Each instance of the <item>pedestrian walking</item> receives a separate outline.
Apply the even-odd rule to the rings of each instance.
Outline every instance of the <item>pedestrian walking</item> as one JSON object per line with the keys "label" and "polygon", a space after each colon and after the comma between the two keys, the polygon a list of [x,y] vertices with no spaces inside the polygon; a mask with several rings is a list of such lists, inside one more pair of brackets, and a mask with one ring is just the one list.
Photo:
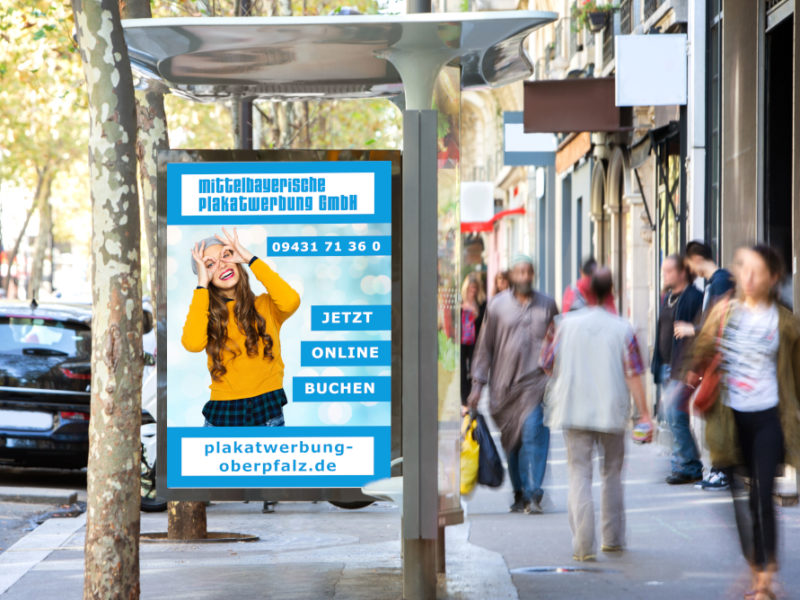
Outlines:
{"label": "pedestrian walking", "polygon": [[609,269],[602,267],[597,269],[591,279],[591,290],[600,305],[587,306],[559,317],[552,343],[545,346],[542,356],[542,367],[554,374],[546,400],[547,423],[550,427],[563,429],[567,452],[567,465],[569,474],[568,515],[572,535],[573,559],[577,561],[593,560],[596,555],[594,506],[592,494],[593,455],[596,446],[599,450],[602,485],[601,548],[603,552],[622,552],[625,547],[625,517],[622,472],[625,450],[625,433],[631,421],[631,394],[639,413],[638,429],[651,431],[642,441],[650,441],[652,433],[652,423],[646,401],[642,377],[645,369],[633,329],[627,321],[603,308],[603,303],[612,293],[612,276]]}
{"label": "pedestrian walking", "polygon": [[499,271],[495,276],[494,296],[495,295],[510,288],[511,285],[510,280],[510,274],[508,270],[503,271]]}
{"label": "pedestrian walking", "polygon": [[[692,354],[693,371],[700,372],[719,351],[722,377],[717,399],[706,414],[706,437],[714,467],[725,469],[729,478],[739,536],[743,553],[751,569],[753,589],[745,596],[754,600],[775,598],[771,583],[777,570],[777,528],[773,498],[774,478],[782,461],[800,469],[800,403],[798,399],[800,376],[800,320],[777,301],[783,271],[780,256],[768,246],[758,245],[738,254],[737,282],[740,291],[738,299],[716,305],[699,335]],[[749,496],[743,478],[749,478]]]}
{"label": "pedestrian walking", "polygon": [[[589,257],[583,264],[581,268],[581,276],[578,281],[568,287],[564,292],[562,299],[562,312],[564,313],[591,305],[598,305],[598,301],[591,289],[591,278],[597,266],[596,259]],[[617,314],[613,293],[604,300],[603,306],[613,314]]]}
{"label": "pedestrian walking", "polygon": [[[687,262],[693,274],[698,277],[702,277],[705,283],[703,293],[702,316],[699,324],[676,322],[675,327],[675,335],[679,338],[696,336],[713,308],[719,301],[729,297],[733,293],[735,286],[733,275],[727,270],[718,266],[714,261],[711,246],[701,241],[696,240],[688,243],[685,252]],[[707,476],[695,486],[706,491],[723,491],[728,489],[729,485],[725,472],[712,466]]]}
{"label": "pedestrian walking", "polygon": [[703,296],[702,309],[705,315],[722,299],[730,295],[735,286],[734,276],[727,270],[721,267],[714,261],[711,246],[701,241],[696,240],[688,243],[685,250],[686,260],[690,269],[695,276],[703,278],[705,282]]}
{"label": "pedestrian walking", "polygon": [[698,449],[690,429],[688,404],[693,390],[683,382],[683,364],[691,339],[676,336],[676,324],[687,323],[696,324],[701,314],[703,294],[692,284],[692,277],[683,257],[673,254],[664,260],[662,268],[663,284],[667,290],[663,297],[658,318],[653,357],[651,368],[655,383],[661,384],[663,412],[673,436],[671,468],[671,473],[665,481],[672,485],[693,483],[702,480],[703,469]]}
{"label": "pedestrian walking", "polygon": [[461,291],[462,300],[461,309],[461,397],[462,405],[465,405],[471,389],[471,379],[470,374],[475,346],[482,324],[486,308],[486,297],[482,279],[478,273],[470,273],[464,280]]}
{"label": "pedestrian walking", "polygon": [[509,475],[515,492],[511,512],[540,513],[543,494],[542,485],[545,473],[549,448],[549,429],[543,424],[543,411],[541,403],[548,377],[539,364],[541,345],[558,310],[553,299],[532,289],[534,270],[532,259],[525,255],[518,255],[511,262],[511,288],[497,295],[489,302],[472,365],[472,388],[468,401],[470,408],[476,409],[483,387],[488,384],[490,413],[501,432],[501,442],[507,455]]}

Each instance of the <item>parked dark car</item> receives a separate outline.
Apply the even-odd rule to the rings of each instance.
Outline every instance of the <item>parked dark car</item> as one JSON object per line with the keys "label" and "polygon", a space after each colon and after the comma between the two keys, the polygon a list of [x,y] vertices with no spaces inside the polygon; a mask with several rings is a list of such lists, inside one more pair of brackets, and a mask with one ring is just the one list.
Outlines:
{"label": "parked dark car", "polygon": [[[0,463],[42,467],[69,468],[83,468],[88,464],[88,427],[90,408],[91,307],[87,305],[0,302]],[[143,412],[143,423],[154,422],[149,413]]]}

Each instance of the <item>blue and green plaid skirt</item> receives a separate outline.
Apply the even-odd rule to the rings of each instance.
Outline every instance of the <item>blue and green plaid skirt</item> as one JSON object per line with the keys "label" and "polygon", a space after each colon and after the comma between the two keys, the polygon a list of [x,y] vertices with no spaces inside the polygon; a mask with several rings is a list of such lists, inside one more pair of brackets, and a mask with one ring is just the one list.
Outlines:
{"label": "blue and green plaid skirt", "polygon": [[206,419],[207,423],[213,426],[263,426],[269,424],[279,425],[276,421],[283,419],[282,407],[289,402],[283,388],[253,397],[235,400],[210,400],[204,405],[202,412]]}

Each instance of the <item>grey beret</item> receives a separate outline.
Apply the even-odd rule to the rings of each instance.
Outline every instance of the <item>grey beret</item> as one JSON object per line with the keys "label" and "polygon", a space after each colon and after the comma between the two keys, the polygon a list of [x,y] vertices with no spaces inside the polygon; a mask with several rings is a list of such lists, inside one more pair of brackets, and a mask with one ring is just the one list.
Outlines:
{"label": "grey beret", "polygon": [[[198,242],[198,245],[204,245],[204,250],[212,246],[219,245],[225,245],[215,237],[208,237]],[[192,271],[197,276],[197,267],[194,258],[190,256],[191,260]]]}

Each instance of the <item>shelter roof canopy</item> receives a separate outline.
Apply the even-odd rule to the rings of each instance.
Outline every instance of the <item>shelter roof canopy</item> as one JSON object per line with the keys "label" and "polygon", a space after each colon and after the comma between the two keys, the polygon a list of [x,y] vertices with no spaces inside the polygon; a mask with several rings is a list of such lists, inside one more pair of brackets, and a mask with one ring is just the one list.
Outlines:
{"label": "shelter roof canopy", "polygon": [[507,11],[509,12],[299,17],[222,17],[133,19],[122,21],[134,71],[145,84],[166,87],[174,92],[198,100],[211,100],[230,97],[272,97],[284,99],[323,97],[343,98],[388,97],[403,92],[403,81],[393,62],[401,54],[439,54],[450,64],[461,64],[464,87],[503,85],[529,76],[533,70],[522,43],[529,33],[558,17],[555,13],[536,11]]}

